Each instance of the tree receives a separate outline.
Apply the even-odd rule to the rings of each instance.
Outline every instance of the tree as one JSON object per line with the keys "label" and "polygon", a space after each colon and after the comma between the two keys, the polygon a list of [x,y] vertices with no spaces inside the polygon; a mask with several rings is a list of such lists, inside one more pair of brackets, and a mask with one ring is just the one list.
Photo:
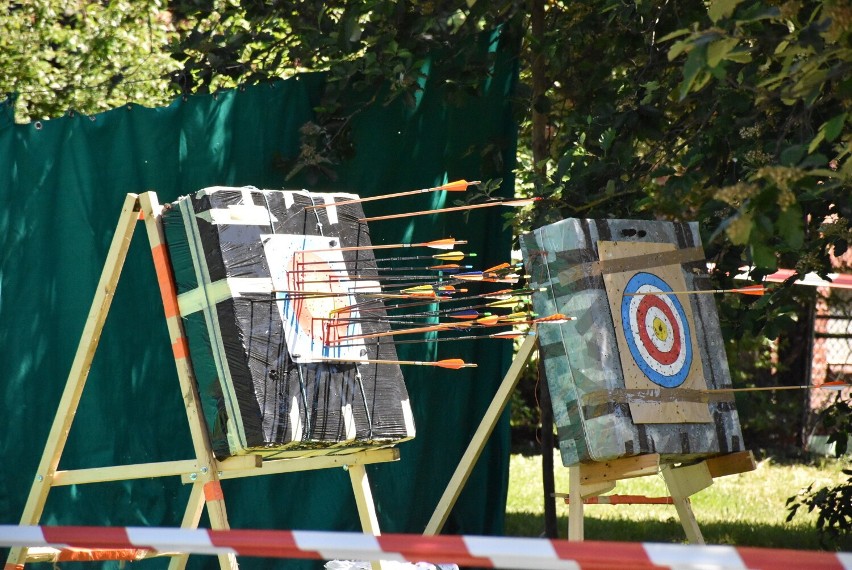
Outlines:
{"label": "tree", "polygon": [[90,114],[132,102],[154,105],[166,104],[174,94],[169,91],[167,72],[179,66],[166,49],[173,32],[170,13],[159,0],[101,2],[45,0],[15,1],[0,2],[4,17],[0,19],[0,49],[3,65],[0,69],[0,93],[12,94],[16,121],[21,122],[59,116],[70,110]]}

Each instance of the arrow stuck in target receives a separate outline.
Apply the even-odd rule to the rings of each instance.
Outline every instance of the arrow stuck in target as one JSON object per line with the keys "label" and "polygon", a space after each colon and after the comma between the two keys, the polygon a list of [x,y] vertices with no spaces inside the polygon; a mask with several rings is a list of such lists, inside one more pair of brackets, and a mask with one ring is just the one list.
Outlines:
{"label": "arrow stuck in target", "polygon": [[455,370],[463,368],[476,368],[478,365],[474,363],[467,363],[460,359],[447,359],[436,361],[421,361],[399,360],[372,359],[362,360],[351,360],[345,359],[320,357],[311,359],[316,362],[355,364],[390,364],[401,365],[432,366]]}
{"label": "arrow stuck in target", "polygon": [[746,287],[727,289],[695,290],[671,291],[647,291],[641,292],[625,293],[624,296],[662,295],[697,294],[737,293],[746,295],[761,296],[765,294],[767,289],[762,285],[751,285]]}
{"label": "arrow stuck in target", "polygon": [[477,181],[456,180],[458,181],[449,182],[440,186],[400,192],[370,197],[347,200],[331,203],[308,206],[304,209],[320,209],[332,206],[340,206],[394,198],[433,192],[439,191],[458,192],[466,191],[468,186],[481,184]]}
{"label": "arrow stuck in target", "polygon": [[419,211],[364,218],[359,218],[358,222],[371,222],[433,214],[438,214],[462,211],[498,206],[504,206],[519,207],[531,204],[540,199],[541,198],[531,198],[512,200],[495,200],[489,202],[437,209]]}
{"label": "arrow stuck in target", "polygon": [[436,249],[443,249],[450,250],[456,245],[468,244],[466,240],[457,240],[453,238],[444,238],[442,239],[418,243],[405,243],[378,245],[364,246],[334,247],[322,249],[306,250],[301,250],[294,253],[300,254],[333,251],[366,251],[387,249],[400,248],[425,247]]}

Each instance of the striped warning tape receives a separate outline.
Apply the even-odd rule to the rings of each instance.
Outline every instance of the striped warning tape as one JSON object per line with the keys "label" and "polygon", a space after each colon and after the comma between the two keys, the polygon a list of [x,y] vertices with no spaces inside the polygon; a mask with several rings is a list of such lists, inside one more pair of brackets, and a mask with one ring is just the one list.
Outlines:
{"label": "striped warning tape", "polygon": [[[0,525],[0,546],[17,547],[52,547],[60,549],[100,549],[101,560],[111,552],[126,553],[128,549],[143,549],[161,552],[200,554],[234,554],[244,556],[330,560],[383,560],[405,562],[453,563],[463,566],[527,569],[601,570],[631,568],[639,570],[669,568],[675,569],[754,570],[852,570],[852,553],[821,552],[724,546],[699,546],[695,545],[552,540],[513,537],[431,536],[394,534],[375,536],[365,534],[321,531],[217,530],[137,527],[29,526]],[[7,564],[5,570],[15,570],[18,566]]]}

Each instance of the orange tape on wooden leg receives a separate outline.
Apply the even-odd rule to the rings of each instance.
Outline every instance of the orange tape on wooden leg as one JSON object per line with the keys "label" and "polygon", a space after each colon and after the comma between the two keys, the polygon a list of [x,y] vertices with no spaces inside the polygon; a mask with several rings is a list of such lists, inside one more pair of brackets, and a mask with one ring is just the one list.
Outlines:
{"label": "orange tape on wooden leg", "polygon": [[173,354],[175,359],[179,359],[186,358],[189,353],[186,337],[179,337],[172,345]]}
{"label": "orange tape on wooden leg", "polygon": [[23,564],[18,564],[8,563],[4,565],[4,569],[2,570],[21,570],[25,569]]}
{"label": "orange tape on wooden leg", "polygon": [[172,280],[170,266],[165,244],[161,244],[152,248],[152,254],[155,266],[157,278],[163,300],[166,319],[167,318],[178,315],[179,311],[177,301],[176,290]]}
{"label": "orange tape on wooden leg", "polygon": [[221,485],[219,481],[210,481],[204,485],[203,489],[204,493],[205,501],[224,500],[224,496]]}

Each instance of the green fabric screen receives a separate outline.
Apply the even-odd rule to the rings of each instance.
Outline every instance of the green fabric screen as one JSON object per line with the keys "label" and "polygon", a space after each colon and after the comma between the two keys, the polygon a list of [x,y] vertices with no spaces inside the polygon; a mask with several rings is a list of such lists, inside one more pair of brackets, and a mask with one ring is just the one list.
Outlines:
{"label": "green fabric screen", "polygon": [[[2,377],[0,524],[18,523],[71,364],[125,193],[155,190],[163,203],[210,185],[349,190],[367,196],[431,186],[446,180],[504,178],[498,195],[512,195],[515,139],[510,97],[517,76],[512,50],[500,47],[492,73],[477,96],[452,104],[441,86],[428,80],[416,106],[376,104],[351,120],[355,157],[336,168],[337,178],[309,184],[303,179],[286,180],[279,159],[298,155],[300,127],[312,118],[326,76],[311,73],[278,83],[177,100],[168,107],[152,109],[131,105],[94,116],[77,115],[16,126],[8,100],[0,109],[0,353]],[[144,227],[139,223],[60,467],[66,469],[191,458],[191,445]],[[401,461],[367,468],[383,531],[421,533],[511,360],[512,346],[504,340],[400,346],[399,357],[420,359],[458,356],[479,363],[477,370],[449,371],[409,367],[404,370],[417,425],[417,438],[401,445]],[[233,528],[360,530],[348,475],[337,469],[298,474],[250,478],[223,482],[229,518]],[[51,491],[41,524],[62,524],[179,526],[189,491],[176,477],[56,488]],[[429,216],[371,224],[374,243],[429,240],[448,236],[471,240],[467,250],[478,252],[480,269],[508,259],[511,239],[496,208],[465,215]],[[504,416],[446,525],[445,533],[501,534],[508,476],[508,419]],[[364,209],[371,215],[450,205],[458,195],[427,194],[424,198],[378,202]],[[245,559],[245,567],[280,566],[280,562]],[[214,565],[216,558],[192,557],[195,567]],[[165,560],[136,563],[146,568],[165,567]]]}

